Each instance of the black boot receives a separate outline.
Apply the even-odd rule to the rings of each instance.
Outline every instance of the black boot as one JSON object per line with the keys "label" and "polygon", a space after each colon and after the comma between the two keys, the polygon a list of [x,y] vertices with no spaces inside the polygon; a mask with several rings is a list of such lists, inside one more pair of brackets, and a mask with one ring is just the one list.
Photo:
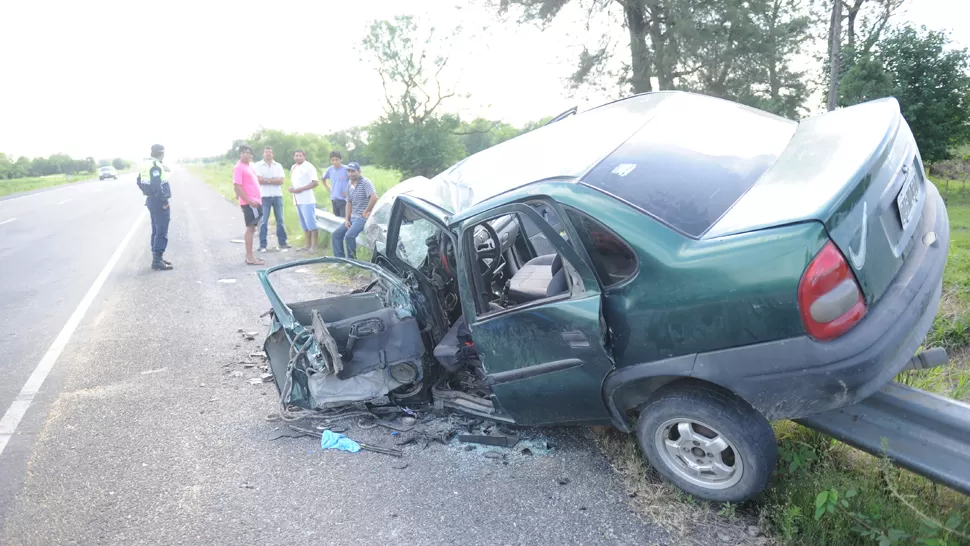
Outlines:
{"label": "black boot", "polygon": [[158,252],[153,252],[152,270],[169,270],[173,269],[173,266],[162,259],[162,253]]}

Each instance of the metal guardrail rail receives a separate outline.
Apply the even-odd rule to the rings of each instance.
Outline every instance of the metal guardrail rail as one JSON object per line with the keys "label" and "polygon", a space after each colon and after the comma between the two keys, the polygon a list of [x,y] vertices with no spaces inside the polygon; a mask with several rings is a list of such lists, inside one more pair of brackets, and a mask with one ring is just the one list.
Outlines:
{"label": "metal guardrail rail", "polygon": [[801,424],[829,435],[854,447],[878,456],[885,455],[897,465],[970,496],[970,405],[894,382],[859,403],[795,421]]}
{"label": "metal guardrail rail", "polygon": [[[318,228],[326,231],[332,234],[338,227],[344,223],[344,219],[324,210],[317,208],[315,213],[317,221]],[[367,244],[362,232],[357,238],[358,245],[366,246]]]}

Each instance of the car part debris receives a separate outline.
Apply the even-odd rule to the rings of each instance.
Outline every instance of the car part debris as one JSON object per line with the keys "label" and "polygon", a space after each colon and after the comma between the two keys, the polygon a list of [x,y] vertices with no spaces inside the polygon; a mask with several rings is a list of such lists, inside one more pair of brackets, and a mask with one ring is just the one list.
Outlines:
{"label": "car part debris", "polygon": [[361,449],[373,452],[378,453],[384,454],[396,457],[402,457],[404,453],[400,450],[395,448],[384,447],[361,443],[359,444]]}
{"label": "car part debris", "polygon": [[400,470],[402,470],[408,467],[409,463],[408,463],[404,461],[399,461],[391,464],[392,468]]}
{"label": "car part debris", "polygon": [[274,377],[272,373],[265,373],[261,374],[260,378],[262,382],[270,382],[272,381]]}
{"label": "car part debris", "polygon": [[458,440],[463,443],[475,443],[479,444],[510,448],[514,447],[519,442],[519,438],[515,436],[503,436],[481,435],[459,435]]}
{"label": "car part debris", "polygon": [[263,384],[263,380],[259,378],[250,378],[248,381],[251,385],[255,386]]}
{"label": "car part debris", "polygon": [[484,457],[491,459],[503,459],[505,458],[504,454],[494,451],[489,451],[484,453]]}
{"label": "car part debris", "polygon": [[[349,440],[361,450],[384,454],[396,457],[402,457],[404,453],[400,450],[395,448],[391,448],[356,442],[341,434],[328,430],[320,432],[290,425],[287,426],[294,431],[304,433],[310,436],[321,438],[321,448],[331,448],[330,443],[334,443],[334,448],[338,445],[335,443],[341,439],[345,439]],[[323,440],[325,436],[328,436],[328,444],[324,445]],[[336,449],[343,449],[340,446]]]}

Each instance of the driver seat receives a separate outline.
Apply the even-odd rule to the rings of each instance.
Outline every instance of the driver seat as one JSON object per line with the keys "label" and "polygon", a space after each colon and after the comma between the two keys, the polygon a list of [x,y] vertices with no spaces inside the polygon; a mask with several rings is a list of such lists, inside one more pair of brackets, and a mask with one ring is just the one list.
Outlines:
{"label": "driver seat", "polygon": [[523,303],[557,295],[566,292],[568,288],[565,269],[563,268],[562,259],[558,253],[554,253],[536,257],[522,266],[511,279],[508,292],[509,298],[516,303]]}

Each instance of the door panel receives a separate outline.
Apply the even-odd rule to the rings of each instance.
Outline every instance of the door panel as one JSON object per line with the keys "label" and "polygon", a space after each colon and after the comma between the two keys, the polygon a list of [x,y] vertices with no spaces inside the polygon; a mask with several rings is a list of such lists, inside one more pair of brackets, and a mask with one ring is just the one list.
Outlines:
{"label": "door panel", "polygon": [[477,322],[469,327],[489,378],[495,381],[491,387],[500,404],[520,424],[535,424],[606,421],[609,417],[602,396],[602,382],[613,366],[603,346],[599,323],[600,297],[599,293],[576,299],[562,299],[512,311]]}

